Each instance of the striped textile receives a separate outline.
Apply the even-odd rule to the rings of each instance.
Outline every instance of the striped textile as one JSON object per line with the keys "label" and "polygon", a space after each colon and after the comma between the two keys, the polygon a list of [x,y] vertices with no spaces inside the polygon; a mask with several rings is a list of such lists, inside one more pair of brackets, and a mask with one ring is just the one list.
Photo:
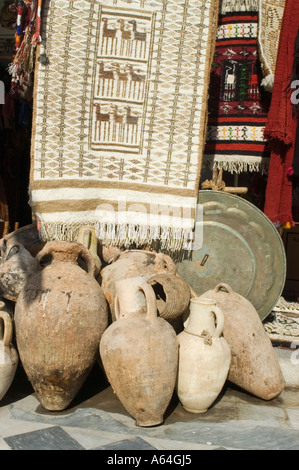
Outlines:
{"label": "striped textile", "polygon": [[[262,75],[258,55],[258,9],[251,11],[254,2],[233,2],[224,1],[223,9],[219,17],[214,60],[211,70],[208,110],[209,108],[209,115],[206,144],[203,163],[205,167],[222,169],[234,173],[240,173],[246,171],[260,171],[265,174],[268,168],[269,160],[268,144],[264,136],[264,132],[269,106],[269,98],[261,87]],[[231,6],[236,3],[243,11],[234,11]]]}
{"label": "striped textile", "polygon": [[125,246],[149,244],[158,239],[162,249],[178,251],[189,246],[194,226],[198,190],[206,128],[209,77],[216,35],[218,7],[218,0],[105,0],[48,0],[43,2],[41,60],[37,62],[35,78],[34,120],[30,190],[32,210],[38,220],[43,240],[74,240],[81,225],[90,225],[96,228],[98,238],[104,243]]}

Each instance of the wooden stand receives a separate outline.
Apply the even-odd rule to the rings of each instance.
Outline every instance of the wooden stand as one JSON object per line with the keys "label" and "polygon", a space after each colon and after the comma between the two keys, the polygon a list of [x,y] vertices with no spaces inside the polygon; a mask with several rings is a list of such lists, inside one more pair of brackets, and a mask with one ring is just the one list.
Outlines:
{"label": "wooden stand", "polygon": [[212,180],[207,180],[201,185],[201,189],[205,190],[205,189],[209,190],[209,189],[218,191],[222,191],[233,194],[238,194],[243,195],[247,193],[249,188],[245,187],[226,187],[226,186],[222,178],[223,178],[223,170],[218,171],[217,167],[213,171],[213,175]]}

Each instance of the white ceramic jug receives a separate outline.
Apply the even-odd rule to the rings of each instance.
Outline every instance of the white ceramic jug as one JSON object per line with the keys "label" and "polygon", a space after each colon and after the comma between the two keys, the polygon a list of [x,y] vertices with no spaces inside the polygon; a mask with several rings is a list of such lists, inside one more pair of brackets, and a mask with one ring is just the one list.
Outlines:
{"label": "white ceramic jug", "polygon": [[184,324],[185,329],[177,336],[179,344],[179,356],[178,375],[176,388],[177,394],[182,405],[187,411],[194,413],[204,413],[213,403],[221,392],[227,378],[231,361],[231,352],[227,342],[222,335],[224,323],[224,317],[221,310],[216,305],[216,301],[206,298],[192,298],[190,301],[190,314]]}
{"label": "white ceramic jug", "polygon": [[4,302],[0,301],[0,318],[3,322],[3,333],[2,338],[0,341],[0,401],[4,397],[11,385],[13,381],[15,375],[19,360],[17,351],[12,344],[13,328],[13,323],[11,318],[9,314],[3,310],[5,306]]}

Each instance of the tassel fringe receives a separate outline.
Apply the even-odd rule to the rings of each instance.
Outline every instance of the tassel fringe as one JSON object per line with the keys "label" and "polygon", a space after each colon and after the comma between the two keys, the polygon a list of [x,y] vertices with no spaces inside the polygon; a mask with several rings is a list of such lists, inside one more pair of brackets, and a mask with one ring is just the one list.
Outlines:
{"label": "tassel fringe", "polygon": [[260,161],[240,161],[228,160],[226,161],[222,160],[216,161],[214,156],[210,158],[206,156],[203,163],[203,167],[207,169],[212,170],[216,169],[226,171],[232,174],[239,174],[243,172],[261,172],[261,174],[268,174],[269,164],[269,159],[263,159]]}
{"label": "tassel fringe", "polygon": [[87,226],[94,228],[98,240],[104,246],[115,246],[127,249],[134,247],[139,248],[146,246],[156,247],[158,241],[160,250],[170,255],[174,258],[181,258],[182,253],[191,251],[193,243],[194,234],[193,230],[180,228],[152,226],[148,227],[129,224],[117,225],[95,221],[85,221],[81,223],[75,223],[43,222],[39,217],[39,232],[42,240],[46,242],[51,241],[62,241],[75,242],[78,238],[80,228]]}

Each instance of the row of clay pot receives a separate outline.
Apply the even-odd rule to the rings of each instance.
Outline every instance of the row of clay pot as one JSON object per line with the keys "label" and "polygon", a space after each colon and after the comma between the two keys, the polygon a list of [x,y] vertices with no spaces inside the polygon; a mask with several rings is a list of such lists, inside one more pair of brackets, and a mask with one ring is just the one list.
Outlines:
{"label": "row of clay pot", "polygon": [[[174,332],[163,318],[157,316],[157,305],[154,291],[144,278],[134,278],[116,282],[115,311],[117,320],[104,332],[100,345],[100,353],[108,379],[116,394],[126,409],[141,426],[151,426],[163,423],[163,416],[175,389],[182,406],[188,411],[194,413],[205,413],[219,396],[227,379],[263,400],[269,400],[279,395],[286,385],[271,343],[265,332],[257,312],[246,299],[233,292],[228,285],[223,284],[199,297],[191,298],[184,325],[184,330],[175,337]],[[144,305],[141,299],[135,300],[142,292],[145,296],[147,307],[146,315],[141,309]],[[138,304],[141,306],[139,311],[133,308]]]}
{"label": "row of clay pot", "polygon": [[[123,405],[141,426],[160,424],[175,388],[183,406],[191,412],[204,412],[210,407],[220,392],[227,378],[233,383],[260,398],[268,400],[280,394],[285,385],[283,377],[271,343],[254,308],[247,300],[235,293],[226,285],[221,285],[199,297],[192,294],[188,285],[177,275],[174,260],[163,254],[142,250],[116,251],[103,270],[91,250],[79,243],[49,242],[32,253],[11,237],[3,245],[0,281],[3,297],[16,301],[14,319],[18,351],[25,371],[42,405],[48,410],[61,410],[67,407],[78,392],[100,354],[107,377]],[[179,319],[185,327],[174,330]],[[35,250],[38,243],[33,243]]]}
{"label": "row of clay pot", "polygon": [[[2,257],[0,279],[2,294],[5,298],[15,302],[14,317],[17,347],[23,367],[43,407],[49,410],[63,410],[69,405],[81,387],[99,355],[99,344],[103,333],[111,322],[115,321],[114,308],[108,309],[109,290],[116,281],[109,273],[110,266],[100,272],[93,253],[80,243],[50,242],[40,247],[34,237],[24,240],[28,232],[20,230],[17,234],[12,234],[3,241],[1,248]],[[189,288],[180,278],[176,278],[179,292],[184,286],[187,297],[180,306],[180,311],[172,312],[168,293],[174,282],[175,265],[169,257],[151,252],[133,251],[118,254],[113,260],[117,265],[117,274],[123,273],[120,277],[127,278],[133,274],[132,266],[137,265],[137,273],[141,272],[154,285],[164,283],[166,297],[158,302],[167,317],[175,318],[186,310],[190,296]],[[103,278],[107,281],[105,296],[99,281]],[[127,270],[121,271],[118,266],[123,263],[127,266]],[[165,279],[155,278],[162,273],[167,274]],[[33,245],[37,253],[30,252]]]}

